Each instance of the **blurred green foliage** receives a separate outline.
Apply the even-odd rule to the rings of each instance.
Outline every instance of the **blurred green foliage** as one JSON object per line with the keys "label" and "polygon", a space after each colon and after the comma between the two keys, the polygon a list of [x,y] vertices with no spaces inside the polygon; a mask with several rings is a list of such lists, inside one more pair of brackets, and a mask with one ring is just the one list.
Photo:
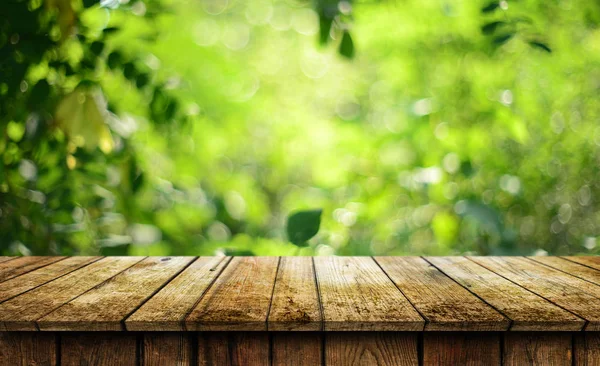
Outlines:
{"label": "blurred green foliage", "polygon": [[[406,0],[401,2],[306,0],[128,0],[5,0],[0,3],[0,202],[0,254],[262,255],[541,254],[598,254],[597,238],[600,232],[600,139],[598,90],[600,86],[600,3],[581,0],[472,2]],[[312,238],[316,221],[289,228],[296,211],[319,212],[318,234]]]}

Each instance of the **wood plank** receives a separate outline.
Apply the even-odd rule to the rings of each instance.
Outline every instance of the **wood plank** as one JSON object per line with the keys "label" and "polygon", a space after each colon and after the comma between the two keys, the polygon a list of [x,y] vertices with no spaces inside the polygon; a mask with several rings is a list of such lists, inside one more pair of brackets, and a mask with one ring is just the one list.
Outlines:
{"label": "wood plank", "polygon": [[112,257],[102,259],[82,268],[0,304],[0,330],[38,330],[35,321],[67,302],[114,276],[143,259],[143,257]]}
{"label": "wood plank", "polygon": [[424,321],[419,314],[379,267],[371,257],[315,257],[314,261],[323,311],[324,329],[328,331],[394,330],[419,331],[423,329]]}
{"label": "wood plank", "polygon": [[0,256],[0,263],[1,263],[11,260],[15,259],[18,257],[10,256]]}
{"label": "wood plank", "polygon": [[272,365],[283,366],[323,365],[323,337],[322,333],[310,332],[278,332],[273,334],[272,343]]}
{"label": "wood plank", "polygon": [[264,332],[237,332],[233,333],[217,332],[210,332],[198,334],[198,364],[202,366],[211,366],[215,365],[224,366],[250,365],[255,366],[270,366],[270,350],[268,333]]}
{"label": "wood plank", "polygon": [[594,269],[584,265],[576,263],[560,257],[538,256],[536,257],[527,257],[527,259],[546,265],[587,281],[600,285],[600,270]]}
{"label": "wood plank", "polygon": [[22,275],[0,283],[0,302],[4,301],[34,288],[42,285],[100,259],[102,257],[82,257],[70,257],[65,259]]}
{"label": "wood plank", "polygon": [[491,271],[463,257],[426,257],[425,259],[447,275],[492,306],[513,321],[510,330],[515,331],[580,331],[585,324],[584,320],[513,283]]}
{"label": "wood plank", "polygon": [[450,331],[454,330],[485,331],[494,331],[507,330],[510,323],[508,319],[441,272],[422,258],[418,257],[377,257],[376,260],[408,299],[427,320],[425,331]]}
{"label": "wood plank", "polygon": [[326,365],[370,365],[391,366],[418,365],[418,337],[416,333],[396,332],[332,332],[324,334],[326,338],[325,347],[325,353]]}
{"label": "wood plank", "polygon": [[58,308],[37,321],[40,330],[81,331],[110,331],[123,330],[122,321],[147,299],[151,296],[195,259],[194,257],[148,257],[107,281]]}
{"label": "wood plank", "polygon": [[323,325],[312,257],[281,257],[274,290],[268,322],[268,330],[273,331],[319,331]]}
{"label": "wood plank", "polygon": [[583,318],[589,322],[585,329],[595,331],[600,330],[600,287],[591,283],[521,257],[468,257],[472,260],[502,276],[568,310]]}
{"label": "wood plank", "polygon": [[34,332],[0,332],[0,365],[13,366],[20,365],[24,366],[29,365],[39,365],[52,366],[57,365],[57,342],[55,334]]}
{"label": "wood plank", "polygon": [[501,365],[501,355],[500,336],[498,333],[480,332],[475,333],[471,332],[467,333],[443,332],[426,332],[423,336],[423,365],[434,365],[445,366],[464,365],[475,366],[480,365],[482,366]]}
{"label": "wood plank", "polygon": [[132,331],[185,331],[185,318],[192,310],[215,279],[227,265],[231,259],[230,257],[200,257],[137,310],[125,322],[126,329]]}
{"label": "wood plank", "polygon": [[569,333],[546,333],[512,332],[505,334],[504,339],[503,358],[505,366],[536,365],[544,366],[549,365],[572,365],[572,335]]}
{"label": "wood plank", "polygon": [[584,265],[595,269],[600,270],[600,256],[565,256],[564,259]]}
{"label": "wood plank", "polygon": [[192,333],[170,332],[147,332],[143,334],[142,365],[147,366],[187,366],[192,364]]}
{"label": "wood plank", "polygon": [[20,257],[0,263],[0,282],[2,282],[39,268],[61,260],[67,257],[28,256],[24,257]]}
{"label": "wood plank", "polygon": [[267,329],[267,318],[279,260],[275,257],[234,257],[186,319],[186,330],[214,330],[259,331]]}
{"label": "wood plank", "polygon": [[592,332],[585,332],[581,333],[574,334],[574,366],[600,366],[600,333]]}
{"label": "wood plank", "polygon": [[61,366],[98,365],[129,365],[133,366],[138,364],[138,356],[136,335],[125,333],[65,333],[61,334]]}

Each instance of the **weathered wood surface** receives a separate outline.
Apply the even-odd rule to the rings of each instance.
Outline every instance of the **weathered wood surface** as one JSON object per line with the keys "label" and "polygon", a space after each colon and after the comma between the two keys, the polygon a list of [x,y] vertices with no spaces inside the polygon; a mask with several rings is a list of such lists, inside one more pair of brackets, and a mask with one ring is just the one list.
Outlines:
{"label": "weathered wood surface", "polygon": [[185,322],[187,330],[216,330],[220,331],[227,330],[239,330],[266,331],[268,314],[279,262],[279,258],[273,257],[235,257],[216,280],[197,305],[187,317]]}
{"label": "weathered wood surface", "polygon": [[282,257],[280,263],[274,289],[268,321],[268,330],[275,331],[301,331],[321,331],[322,318],[313,260],[309,257]]}
{"label": "weathered wood surface", "polygon": [[123,330],[122,321],[140,305],[151,296],[194,259],[191,257],[148,257],[109,280],[63,305],[37,321],[40,330],[99,331],[108,331]]}
{"label": "weathered wood surface", "polygon": [[422,315],[426,318],[427,322],[425,329],[433,331],[438,330],[450,331],[455,330],[499,331],[508,329],[510,320],[472,294],[422,258],[418,257],[376,257],[377,261],[396,285]]}
{"label": "weathered wood surface", "polygon": [[558,270],[521,257],[471,257],[472,260],[517,284],[541,296],[588,321],[585,331],[600,331],[600,286],[594,284]]}
{"label": "weathered wood surface", "polygon": [[483,333],[479,332],[475,333],[471,332],[450,333],[442,332],[429,332],[424,334],[423,339],[423,365],[438,365],[443,366],[466,365],[501,365],[501,337],[498,333],[488,332]]}
{"label": "weathered wood surface", "polygon": [[332,332],[326,334],[325,353],[325,363],[328,365],[370,365],[393,366],[415,366],[419,364],[418,349],[418,342],[416,334],[403,332]]}
{"label": "weathered wood surface", "polygon": [[200,257],[142,306],[132,315],[125,322],[127,330],[134,331],[170,331],[185,330],[185,318],[199,301],[208,288],[225,267],[231,258],[225,257]]}
{"label": "weathered wood surface", "polygon": [[577,331],[582,329],[585,324],[584,320],[557,306],[545,299],[502,277],[478,264],[463,257],[426,257],[427,260],[458,283],[512,320],[510,330],[517,331]]}
{"label": "weathered wood surface", "polygon": [[503,354],[504,365],[512,366],[529,365],[572,365],[573,357],[573,350],[572,335],[569,333],[544,333],[512,332],[505,335]]}
{"label": "weathered wood surface", "polygon": [[324,323],[324,329],[328,331],[399,330],[417,331],[423,329],[424,321],[407,299],[395,286],[371,258],[343,257],[316,257],[314,260],[323,311]]}
{"label": "weathered wood surface", "polygon": [[372,257],[199,257],[0,257],[0,331],[257,331],[410,331],[545,331],[600,331],[600,260],[596,257]]}

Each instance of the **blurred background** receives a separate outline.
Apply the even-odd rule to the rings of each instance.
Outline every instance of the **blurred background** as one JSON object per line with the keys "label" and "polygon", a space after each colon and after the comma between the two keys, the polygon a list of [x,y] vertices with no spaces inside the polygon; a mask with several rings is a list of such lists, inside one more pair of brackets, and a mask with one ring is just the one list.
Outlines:
{"label": "blurred background", "polygon": [[[599,254],[600,216],[600,2],[583,0],[454,1],[388,0],[384,1],[224,0],[2,0],[0,10],[0,255],[96,254],[111,255],[434,255],[475,254],[488,255]],[[319,233],[301,247],[288,242],[285,223],[291,212],[322,208]]]}

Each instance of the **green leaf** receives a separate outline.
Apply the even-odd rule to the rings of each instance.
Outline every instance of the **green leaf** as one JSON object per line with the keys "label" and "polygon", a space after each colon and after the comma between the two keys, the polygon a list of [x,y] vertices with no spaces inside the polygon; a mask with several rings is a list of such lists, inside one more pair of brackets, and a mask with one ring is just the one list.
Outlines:
{"label": "green leaf", "polygon": [[319,34],[320,32],[319,40],[320,44],[325,45],[323,44],[329,43],[328,42],[330,38],[330,32],[333,21],[333,18],[326,17],[325,15],[321,14],[319,17]]}
{"label": "green leaf", "polygon": [[316,210],[299,211],[289,216],[287,222],[287,235],[289,240],[294,244],[301,247],[308,246],[307,241],[313,237],[318,233],[320,226],[322,211],[321,209],[314,209]]}
{"label": "green leaf", "polygon": [[481,11],[483,13],[487,13],[491,12],[495,10],[499,7],[499,3],[498,1],[494,1],[490,3],[482,8]]}
{"label": "green leaf", "polygon": [[493,39],[493,43],[496,45],[501,45],[505,43],[511,39],[514,35],[514,33],[508,33],[496,37]]}
{"label": "green leaf", "polygon": [[486,24],[481,27],[481,30],[483,34],[489,35],[495,32],[498,27],[506,23],[502,21],[495,21]]}
{"label": "green leaf", "polygon": [[354,45],[351,36],[347,30],[345,30],[343,34],[339,49],[339,53],[343,56],[350,59],[353,58],[354,54]]}
{"label": "green leaf", "polygon": [[90,45],[90,49],[93,54],[97,56],[101,54],[103,50],[105,45],[103,42],[99,41],[95,41]]}
{"label": "green leaf", "polygon": [[88,8],[93,6],[99,3],[99,1],[97,0],[83,0],[83,4],[85,8]]}
{"label": "green leaf", "polygon": [[538,48],[550,53],[552,52],[551,48],[547,45],[541,42],[537,41],[531,41],[529,42],[530,46]]}
{"label": "green leaf", "polygon": [[115,51],[111,53],[110,53],[107,59],[107,64],[109,68],[113,69],[117,69],[121,66],[123,58],[120,52],[116,51]]}
{"label": "green leaf", "polygon": [[104,36],[114,33],[120,30],[120,28],[116,27],[106,27],[108,28],[104,28],[103,31],[102,30]]}

